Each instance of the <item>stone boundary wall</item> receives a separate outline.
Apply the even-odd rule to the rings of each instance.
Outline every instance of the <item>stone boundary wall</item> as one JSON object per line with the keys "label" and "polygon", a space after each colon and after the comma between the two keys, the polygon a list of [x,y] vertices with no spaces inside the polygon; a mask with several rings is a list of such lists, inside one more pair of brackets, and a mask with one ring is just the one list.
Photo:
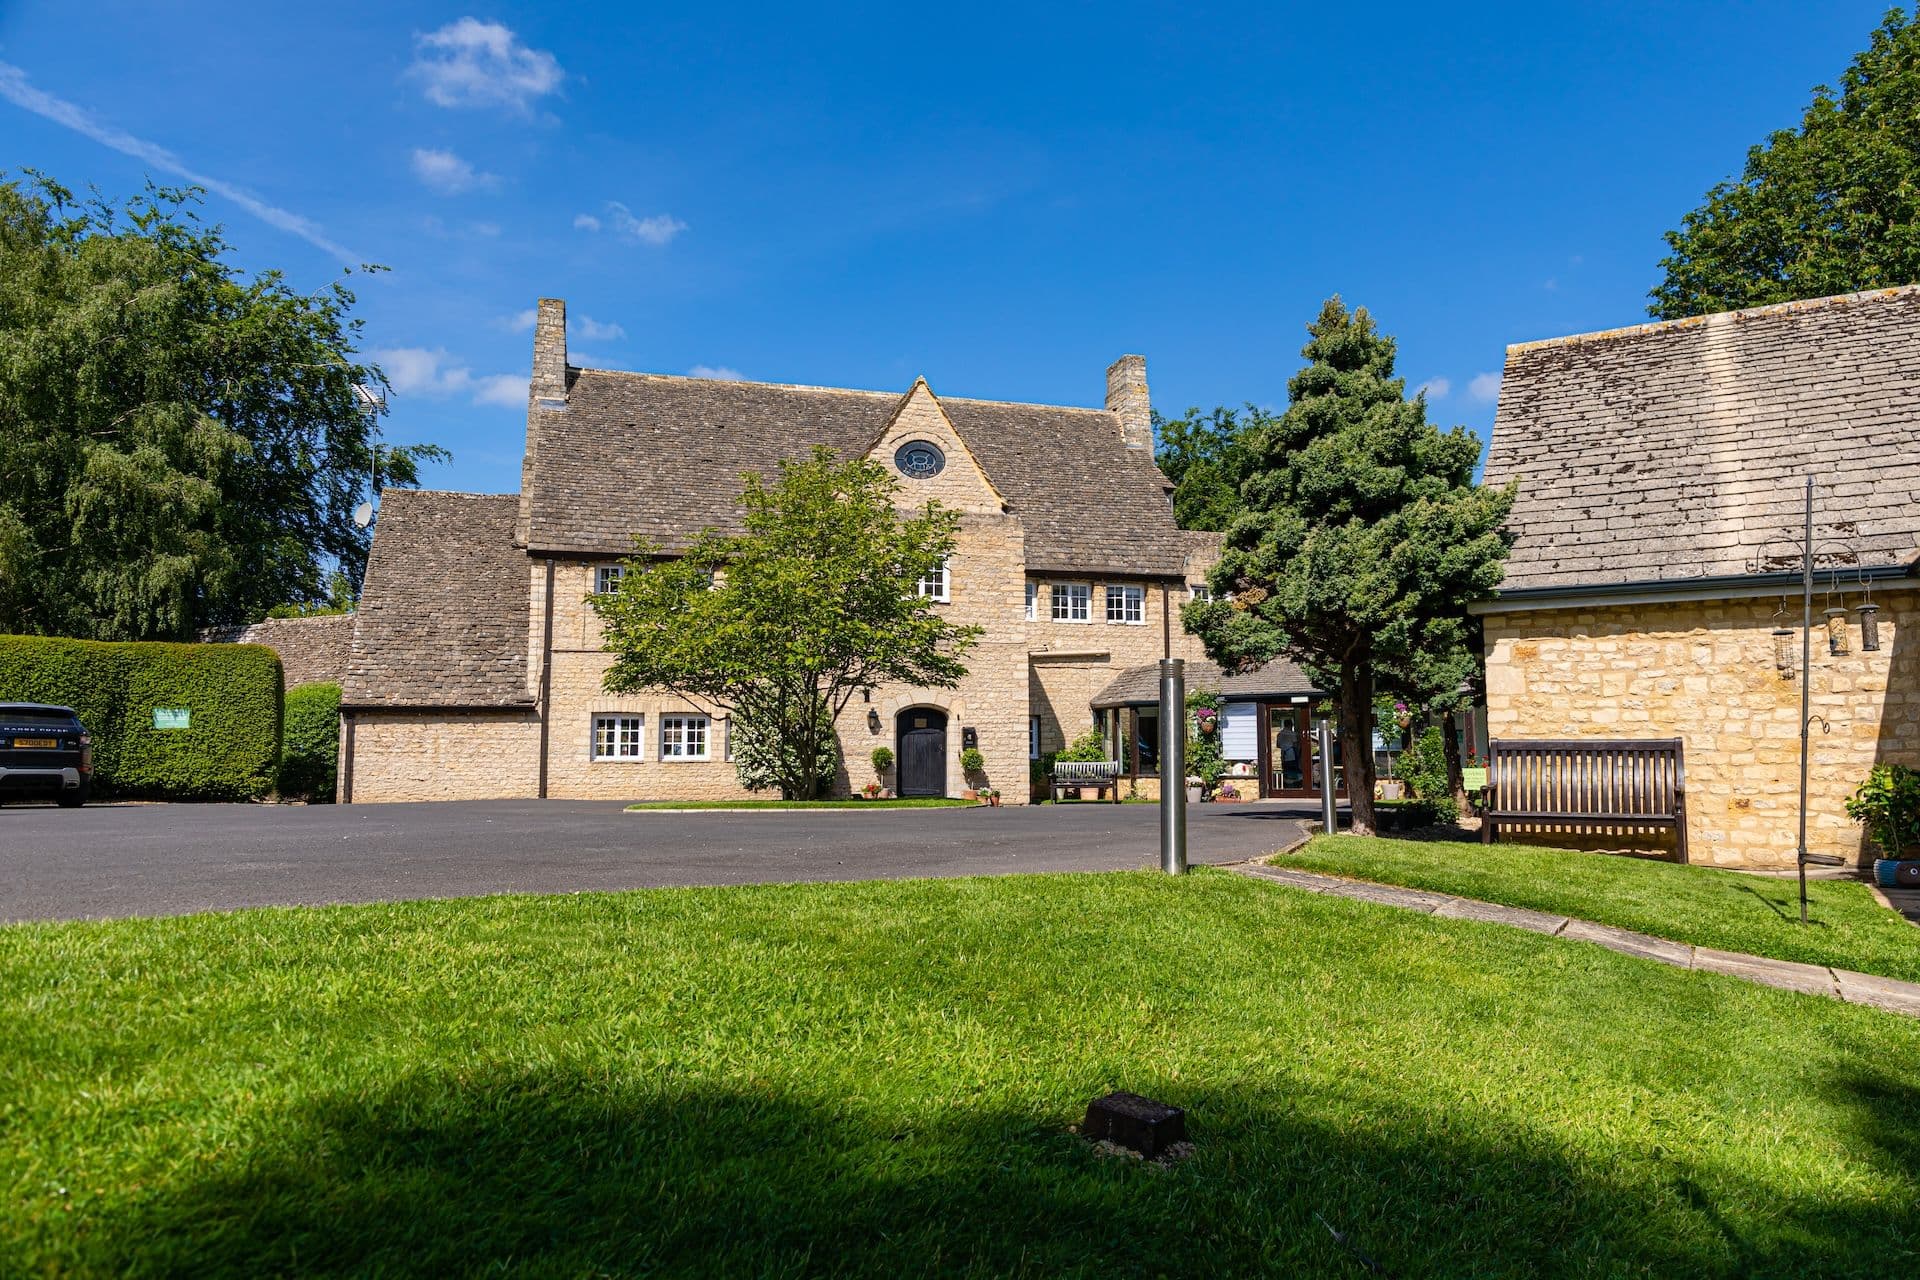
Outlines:
{"label": "stone boundary wall", "polygon": [[262,645],[275,651],[281,660],[286,688],[317,682],[339,683],[345,680],[351,651],[355,614],[343,614],[285,619],[270,619],[249,626],[204,629],[197,638],[204,643],[233,643]]}

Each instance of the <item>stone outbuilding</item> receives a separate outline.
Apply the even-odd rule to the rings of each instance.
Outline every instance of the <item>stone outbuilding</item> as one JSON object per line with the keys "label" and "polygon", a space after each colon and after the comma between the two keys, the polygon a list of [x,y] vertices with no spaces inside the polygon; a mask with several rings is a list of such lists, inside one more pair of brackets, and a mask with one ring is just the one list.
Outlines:
{"label": "stone outbuilding", "polygon": [[273,649],[281,660],[286,688],[315,683],[342,683],[350,657],[355,620],[351,613],[264,620],[250,625],[206,629],[197,636],[202,643],[254,644]]}
{"label": "stone outbuilding", "polygon": [[[1477,607],[1485,626],[1488,734],[1495,738],[1678,738],[1683,741],[1691,860],[1741,868],[1784,869],[1795,865],[1800,719],[1801,540],[1804,478],[1814,479],[1815,598],[1809,839],[1811,850],[1861,861],[1872,855],[1842,803],[1877,761],[1920,765],[1920,607],[1914,575],[1920,532],[1920,285],[1834,297],[1510,346],[1485,475],[1490,484],[1519,483],[1510,527],[1518,535],[1499,597]],[[1866,649],[1861,609],[1874,606],[1878,649]],[[1833,640],[1821,626],[1836,609]]]}
{"label": "stone outbuilding", "polygon": [[601,683],[612,661],[587,597],[614,584],[637,533],[668,555],[687,549],[705,527],[737,530],[742,472],[769,473],[819,446],[880,461],[899,481],[903,506],[935,499],[961,516],[955,551],[939,578],[921,585],[953,620],[984,630],[957,690],[882,688],[841,716],[842,792],[871,782],[873,748],[889,746],[898,760],[882,783],[904,794],[956,795],[971,784],[958,765],[963,744],[977,743],[987,762],[984,782],[1022,804],[1029,760],[1058,748],[1091,725],[1091,699],[1121,671],[1167,656],[1202,658],[1177,616],[1218,556],[1218,536],[1186,534],[1173,524],[1170,484],[1154,463],[1145,360],[1125,355],[1107,370],[1103,408],[1078,408],[937,396],[923,379],[892,393],[584,369],[568,362],[564,302],[546,298],[538,306],[521,491],[514,496],[395,491],[383,495],[343,695],[341,799],[356,801],[497,797],[723,799],[741,797],[724,712],[667,694],[609,695]]}

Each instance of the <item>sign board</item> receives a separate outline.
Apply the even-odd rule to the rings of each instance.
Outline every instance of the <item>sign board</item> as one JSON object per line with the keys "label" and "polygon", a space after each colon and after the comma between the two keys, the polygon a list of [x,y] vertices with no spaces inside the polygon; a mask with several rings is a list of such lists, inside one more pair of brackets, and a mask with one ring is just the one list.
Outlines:
{"label": "sign board", "polygon": [[153,708],[153,727],[157,730],[181,730],[190,728],[190,710],[185,708],[157,708]]}
{"label": "sign board", "polygon": [[1483,790],[1488,786],[1488,769],[1484,767],[1473,768],[1469,767],[1462,770],[1463,787],[1469,792]]}

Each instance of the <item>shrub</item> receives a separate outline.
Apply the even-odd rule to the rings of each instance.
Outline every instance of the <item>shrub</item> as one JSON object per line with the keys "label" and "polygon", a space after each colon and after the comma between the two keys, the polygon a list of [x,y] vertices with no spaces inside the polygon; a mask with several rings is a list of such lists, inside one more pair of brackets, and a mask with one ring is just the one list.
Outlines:
{"label": "shrub", "polygon": [[960,762],[963,772],[970,777],[977,777],[984,771],[985,761],[982,752],[976,748],[964,748],[960,755]]}
{"label": "shrub", "polygon": [[1097,728],[1091,728],[1055,755],[1057,760],[1072,762],[1101,762],[1110,758],[1104,737]]}
{"label": "shrub", "polygon": [[876,775],[884,776],[894,761],[894,754],[890,748],[882,746],[873,750],[871,754],[871,762]]}
{"label": "shrub", "polygon": [[1414,797],[1421,801],[1434,822],[1449,823],[1458,820],[1458,807],[1449,785],[1444,749],[1443,730],[1438,726],[1429,726],[1417,736],[1413,744],[1400,759],[1400,771]]}
{"label": "shrub", "polygon": [[1856,792],[1844,803],[1848,816],[1863,826],[1886,858],[1898,858],[1904,851],[1920,845],[1920,772],[1899,764],[1883,763],[1874,765]]}
{"label": "shrub", "polygon": [[824,792],[834,777],[840,760],[838,740],[831,721],[823,722],[814,741],[809,743],[797,736],[784,736],[778,723],[763,723],[754,717],[735,712],[731,724],[733,757],[740,784],[750,791],[781,789],[781,799],[811,800],[819,796],[789,794],[781,779],[804,775],[814,777]]}
{"label": "shrub", "polygon": [[1198,778],[1204,794],[1210,794],[1214,783],[1225,767],[1222,740],[1224,732],[1223,715],[1224,700],[1218,692],[1205,689],[1197,689],[1188,693],[1186,700],[1188,715],[1188,739],[1186,745],[1186,773]]}
{"label": "shrub", "polygon": [[332,802],[335,796],[338,749],[340,686],[324,682],[301,685],[287,691],[284,702],[282,753],[276,789],[282,797],[298,797],[318,802]]}
{"label": "shrub", "polygon": [[[0,698],[73,706],[94,740],[95,786],[109,794],[177,799],[244,800],[264,795],[273,783],[280,750],[282,702],[280,661],[271,649],[253,645],[86,641],[44,637],[0,636]],[[155,708],[184,708],[190,713],[187,729],[155,729]]]}

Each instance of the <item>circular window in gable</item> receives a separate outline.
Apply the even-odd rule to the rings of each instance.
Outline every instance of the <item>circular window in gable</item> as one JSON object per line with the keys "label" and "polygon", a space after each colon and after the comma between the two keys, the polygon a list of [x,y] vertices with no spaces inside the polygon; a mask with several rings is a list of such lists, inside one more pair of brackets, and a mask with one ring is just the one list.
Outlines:
{"label": "circular window in gable", "polygon": [[943,453],[935,444],[925,441],[911,441],[900,446],[895,455],[896,468],[904,475],[916,479],[928,479],[943,471],[945,461]]}

